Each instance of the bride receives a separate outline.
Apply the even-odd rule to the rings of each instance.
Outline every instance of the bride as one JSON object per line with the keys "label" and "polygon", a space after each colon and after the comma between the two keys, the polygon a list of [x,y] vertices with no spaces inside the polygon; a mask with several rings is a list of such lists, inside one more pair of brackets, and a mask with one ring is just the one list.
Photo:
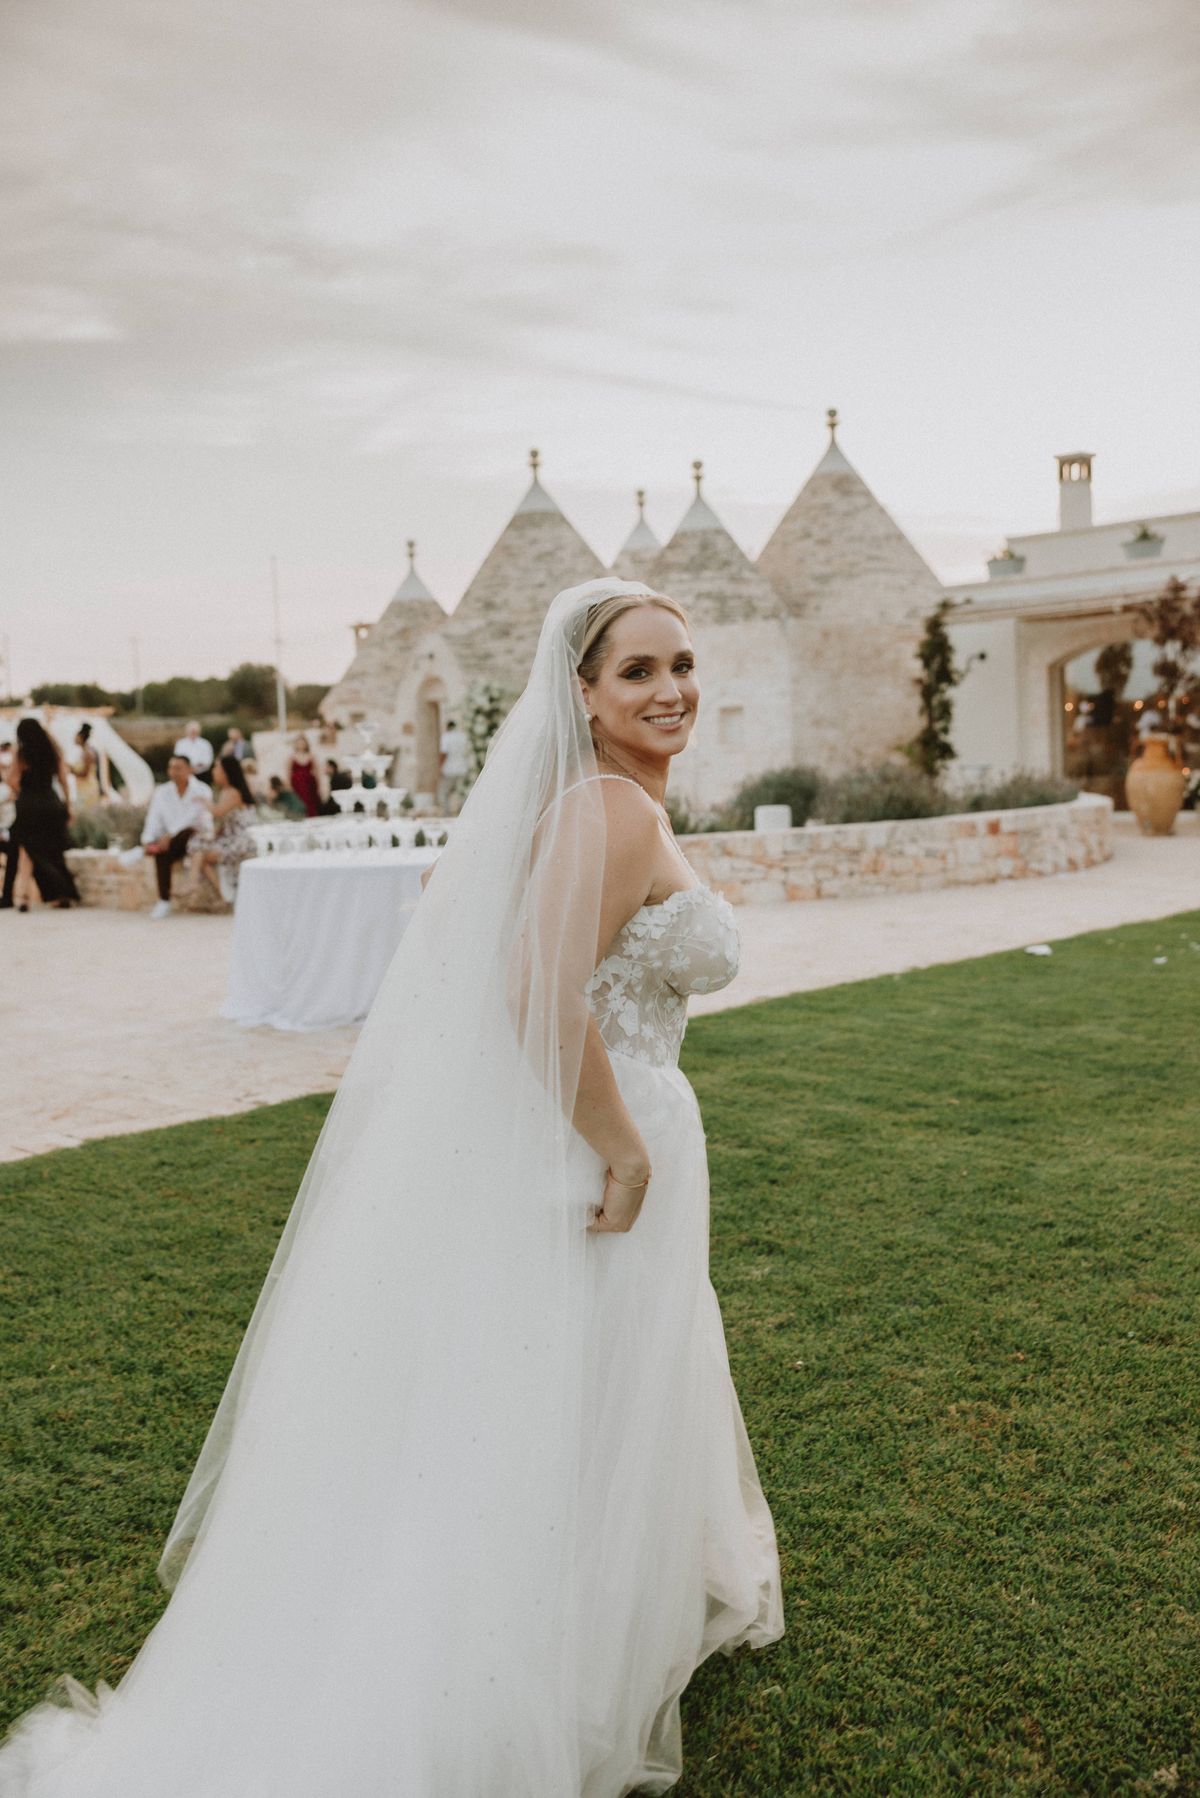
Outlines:
{"label": "bride", "polygon": [[70,1678],[18,1723],[0,1755],[2,1798],[602,1798],[667,1790],[680,1776],[679,1693],[708,1653],[777,1640],[783,1628],[775,1537],[730,1377],[720,1313],[708,1276],[708,1178],[704,1134],[694,1093],[676,1064],[689,993],[722,987],[736,972],[737,936],[730,906],[696,879],[674,842],[662,804],[671,758],[687,745],[700,698],[683,611],[642,585],[605,578],[560,593],[547,614],[527,688],[501,728],[392,963],[319,1139],[159,1567],[173,1598],[119,1685],[92,1695]]}

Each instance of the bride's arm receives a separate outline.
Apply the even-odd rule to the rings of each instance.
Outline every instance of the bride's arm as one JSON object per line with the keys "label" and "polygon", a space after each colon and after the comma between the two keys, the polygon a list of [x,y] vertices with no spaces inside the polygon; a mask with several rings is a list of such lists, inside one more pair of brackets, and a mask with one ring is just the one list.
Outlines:
{"label": "bride's arm", "polygon": [[542,1082],[564,1102],[573,1126],[608,1167],[602,1199],[592,1230],[627,1230],[635,1220],[645,1194],[650,1167],[645,1142],[623,1099],[611,1061],[586,997],[589,979],[620,928],[644,903],[652,886],[659,827],[652,802],[631,783],[611,783],[603,793],[604,817],[597,818],[595,786],[548,808],[535,835],[526,914],[509,973],[509,1002],[518,1041]]}
{"label": "bride's arm", "polygon": [[[641,907],[649,894],[658,827],[650,802],[627,787],[605,795],[608,828],[595,961],[601,960],[622,925]],[[572,1124],[608,1165],[617,1180],[637,1187],[649,1173],[649,1161],[644,1141],[623,1100],[607,1050],[594,1017],[589,1010]]]}
{"label": "bride's arm", "polygon": [[634,1188],[643,1185],[649,1177],[650,1165],[646,1146],[621,1096],[607,1051],[593,1017],[587,1023],[573,1118],[574,1126],[606,1163],[617,1180]]}

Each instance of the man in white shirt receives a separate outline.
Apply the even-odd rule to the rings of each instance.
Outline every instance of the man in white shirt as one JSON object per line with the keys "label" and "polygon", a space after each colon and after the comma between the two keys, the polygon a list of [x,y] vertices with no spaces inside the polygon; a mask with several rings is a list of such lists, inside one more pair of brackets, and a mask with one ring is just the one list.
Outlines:
{"label": "man in white shirt", "polygon": [[196,719],[187,724],[184,736],[175,742],[173,754],[177,756],[182,755],[188,762],[193,773],[203,775],[212,768],[214,757],[213,745],[201,735],[200,724]]}
{"label": "man in white shirt", "polygon": [[154,858],[159,898],[151,914],[155,920],[170,916],[171,873],[174,865],[185,859],[192,837],[207,835],[211,824],[211,791],[193,773],[188,757],[178,750],[169,760],[167,781],[156,788],[147,811],[140,847],[126,852],[120,858],[125,865],[134,865],[143,854]]}
{"label": "man in white shirt", "polygon": [[445,813],[458,812],[461,786],[470,769],[470,742],[465,732],[451,719],[441,733],[440,742],[438,797],[439,808]]}

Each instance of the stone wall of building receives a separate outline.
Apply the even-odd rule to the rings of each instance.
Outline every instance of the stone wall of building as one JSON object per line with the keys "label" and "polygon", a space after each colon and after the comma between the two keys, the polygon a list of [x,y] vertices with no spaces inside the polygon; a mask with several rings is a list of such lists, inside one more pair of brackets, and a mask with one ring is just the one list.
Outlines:
{"label": "stone wall of building", "polygon": [[745,781],[766,768],[787,767],[792,760],[787,628],[783,619],[751,618],[737,627],[696,621],[691,632],[702,699],[688,747],[671,763],[671,796],[699,813],[714,804],[726,802]]}
{"label": "stone wall of building", "polygon": [[680,846],[701,880],[724,894],[731,903],[764,903],[888,892],[903,892],[1059,873],[1096,865],[1111,857],[1111,800],[1086,793],[1066,804],[878,823],[805,827],[786,831],[713,833],[680,838]]}

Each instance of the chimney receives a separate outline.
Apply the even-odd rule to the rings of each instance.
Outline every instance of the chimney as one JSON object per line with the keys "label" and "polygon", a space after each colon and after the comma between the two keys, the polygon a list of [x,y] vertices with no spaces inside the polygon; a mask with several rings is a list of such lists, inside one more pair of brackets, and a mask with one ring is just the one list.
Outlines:
{"label": "chimney", "polygon": [[1059,530],[1086,528],[1092,526],[1091,483],[1092,452],[1057,456],[1059,485]]}

